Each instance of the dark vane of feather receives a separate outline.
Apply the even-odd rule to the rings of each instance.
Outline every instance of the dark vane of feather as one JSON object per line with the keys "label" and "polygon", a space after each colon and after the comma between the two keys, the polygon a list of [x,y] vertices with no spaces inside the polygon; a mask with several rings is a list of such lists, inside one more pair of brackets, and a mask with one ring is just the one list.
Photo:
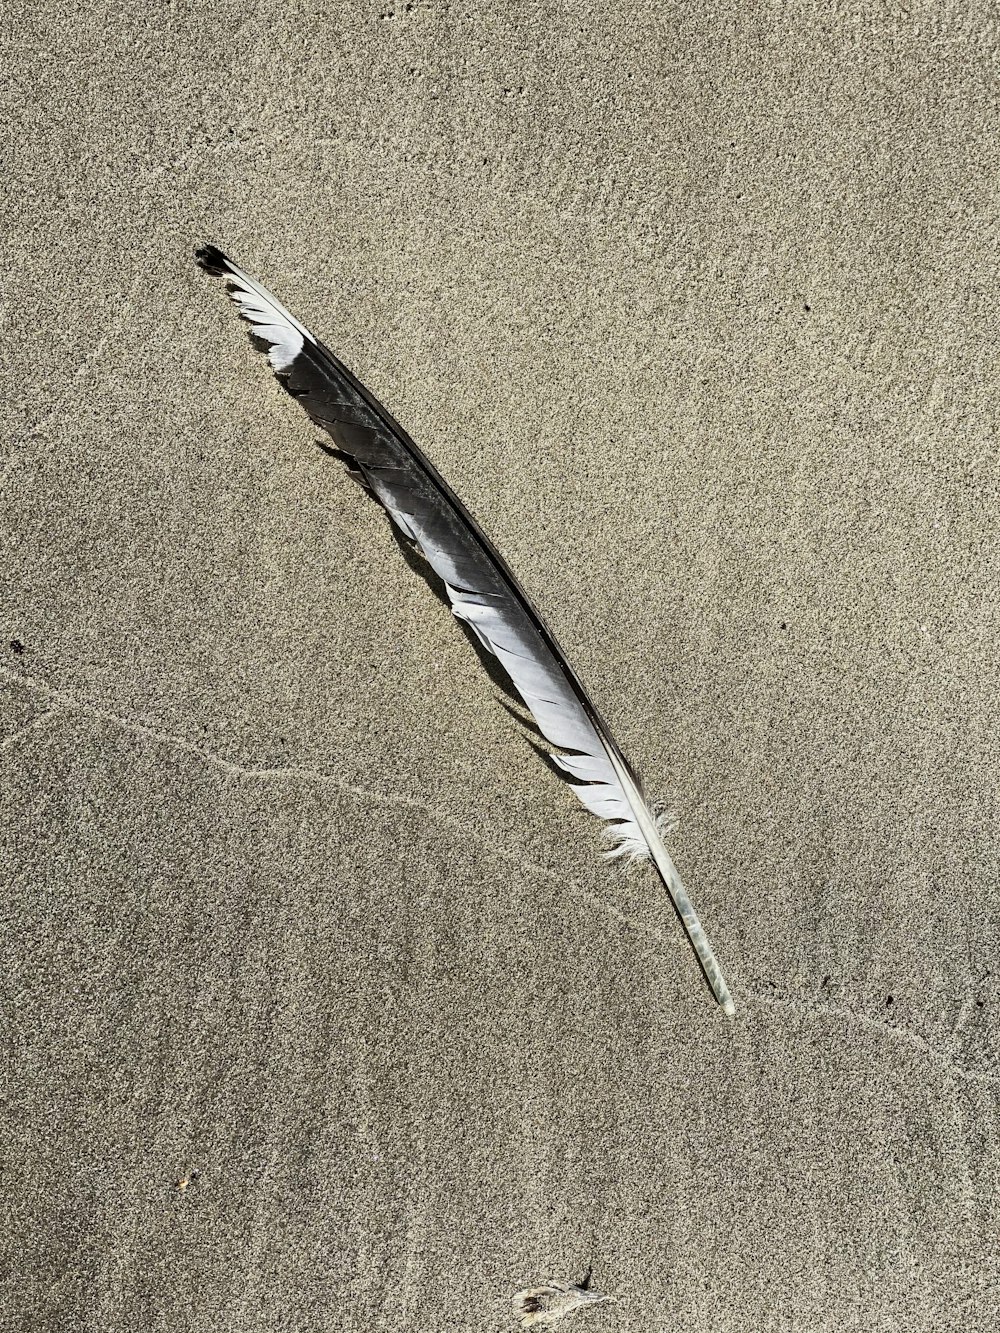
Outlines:
{"label": "dark vane of feather", "polygon": [[212,245],[196,251],[197,262],[210,275],[225,278],[231,296],[285,389],[300,403],[315,424],[330,435],[350,470],[386,511],[404,539],[413,544],[443,585],[454,614],[469,628],[483,650],[495,658],[540,731],[553,747],[552,760],[564,772],[581,804],[608,824],[607,835],[614,845],[608,855],[651,859],[676,907],[719,1004],[731,1015],[734,1007],[717,962],[662,839],[662,820],[649,807],[637,778],[553,636],[497,550],[456,495],[400,425],[334,355],[271,294]]}

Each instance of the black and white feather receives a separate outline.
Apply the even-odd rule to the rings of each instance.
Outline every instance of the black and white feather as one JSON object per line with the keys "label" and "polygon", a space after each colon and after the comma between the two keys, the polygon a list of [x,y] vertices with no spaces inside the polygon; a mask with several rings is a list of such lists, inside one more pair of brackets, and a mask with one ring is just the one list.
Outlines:
{"label": "black and white feather", "polygon": [[503,559],[468,511],[409,436],[342,363],[268,292],[212,245],[197,250],[197,261],[206,272],[226,279],[230,294],[257,341],[269,347],[268,358],[280,382],[336,444],[339,453],[443,583],[454,614],[469,626],[481,645],[496,658],[543,735],[555,749],[552,756],[585,808],[609,824],[608,833],[615,845],[608,856],[650,857],[672,898],[719,1004],[731,1015],[735,1011],[719,966],[662,840],[660,822],[647,803],[638,780],[554,638]]}

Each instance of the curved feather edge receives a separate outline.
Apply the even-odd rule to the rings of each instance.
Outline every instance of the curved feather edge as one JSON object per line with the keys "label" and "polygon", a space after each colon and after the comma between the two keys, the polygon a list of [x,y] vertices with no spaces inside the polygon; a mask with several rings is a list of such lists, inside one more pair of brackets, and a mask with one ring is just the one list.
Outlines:
{"label": "curved feather edge", "polygon": [[225,278],[230,295],[254,338],[268,347],[268,359],[282,385],[298,400],[315,424],[331,435],[355,475],[384,508],[406,540],[414,544],[443,583],[454,615],[468,625],[483,648],[494,654],[544,736],[556,747],[551,758],[566,773],[576,796],[589,811],[610,824],[604,835],[616,844],[606,855],[610,858],[651,859],[674,904],[717,1001],[730,1017],[736,1011],[715,956],[663,841],[664,817],[649,807],[638,780],[552,634],[504,560],[466,508],[404,430],[346,367],[260,284],[212,245],[196,251],[197,263],[211,275]]}

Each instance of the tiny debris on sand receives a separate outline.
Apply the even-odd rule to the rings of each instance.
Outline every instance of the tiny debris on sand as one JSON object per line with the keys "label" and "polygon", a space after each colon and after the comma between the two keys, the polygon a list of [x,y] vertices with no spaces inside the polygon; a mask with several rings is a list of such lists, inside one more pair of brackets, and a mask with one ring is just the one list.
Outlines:
{"label": "tiny debris on sand", "polygon": [[587,1273],[579,1282],[553,1281],[538,1287],[519,1292],[513,1299],[514,1312],[524,1328],[542,1328],[549,1327],[583,1307],[611,1301],[615,1298],[592,1289],[590,1285],[592,1269],[588,1269]]}

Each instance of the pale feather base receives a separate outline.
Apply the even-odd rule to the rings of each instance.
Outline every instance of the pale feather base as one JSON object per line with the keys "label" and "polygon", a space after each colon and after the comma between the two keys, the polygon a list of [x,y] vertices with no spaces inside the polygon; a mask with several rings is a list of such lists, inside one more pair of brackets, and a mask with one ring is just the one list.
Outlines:
{"label": "pale feather base", "polygon": [[[631,833],[623,831],[627,826],[612,824],[603,830],[603,839],[616,844],[602,854],[605,860],[625,859],[630,864],[637,861],[650,859],[650,851],[645,841]],[[657,803],[651,810],[657,834],[661,839],[665,839],[677,829],[678,821],[674,813],[663,803]]]}

